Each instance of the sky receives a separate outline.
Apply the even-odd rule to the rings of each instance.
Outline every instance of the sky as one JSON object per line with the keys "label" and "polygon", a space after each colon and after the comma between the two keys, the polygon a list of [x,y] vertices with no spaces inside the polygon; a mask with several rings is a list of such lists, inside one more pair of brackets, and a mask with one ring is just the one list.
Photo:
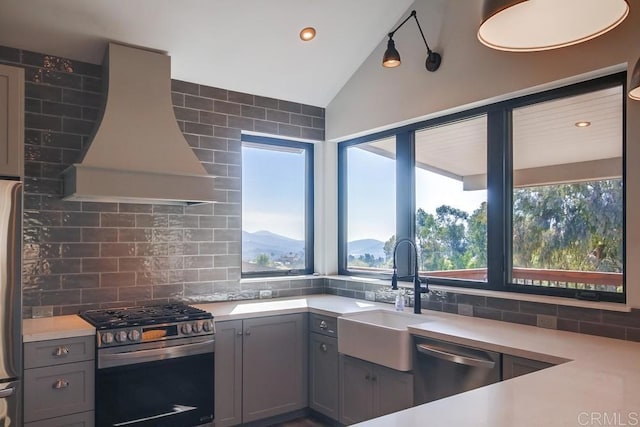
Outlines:
{"label": "sky", "polygon": [[[388,240],[395,232],[395,161],[354,147],[348,150],[348,203],[349,207],[348,224],[348,241],[370,238],[382,241]],[[421,208],[430,213],[435,213],[436,208],[445,204],[472,213],[486,198],[486,190],[472,191],[462,191],[462,182],[420,169],[416,169],[416,207]]]}
{"label": "sky", "polygon": [[242,230],[252,232],[265,230],[294,239],[303,240],[305,231],[304,221],[305,213],[304,203],[305,185],[304,177],[305,171],[305,160],[304,153],[296,153],[244,147],[242,151],[242,222]]}
{"label": "sky", "polygon": [[[251,232],[267,230],[290,238],[304,240],[304,179],[305,163],[303,154],[242,147],[243,163],[243,230]],[[367,239],[388,240],[395,232],[395,161],[354,147],[348,150],[348,203],[349,207],[348,228],[348,241]],[[434,214],[437,207],[446,204],[471,213],[486,199],[486,191],[462,191],[462,182],[419,169],[416,170],[416,206]]]}

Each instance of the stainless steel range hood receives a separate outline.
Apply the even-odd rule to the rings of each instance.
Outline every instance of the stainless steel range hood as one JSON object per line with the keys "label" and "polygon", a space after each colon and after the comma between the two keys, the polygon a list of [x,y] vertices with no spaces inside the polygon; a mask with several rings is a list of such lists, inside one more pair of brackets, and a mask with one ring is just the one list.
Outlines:
{"label": "stainless steel range hood", "polygon": [[213,202],[214,178],[209,176],[180,131],[174,114],[171,97],[170,57],[164,54],[110,43],[105,58],[104,68],[108,91],[102,118],[80,163],[72,165],[63,172],[65,200],[175,204],[185,204]]}

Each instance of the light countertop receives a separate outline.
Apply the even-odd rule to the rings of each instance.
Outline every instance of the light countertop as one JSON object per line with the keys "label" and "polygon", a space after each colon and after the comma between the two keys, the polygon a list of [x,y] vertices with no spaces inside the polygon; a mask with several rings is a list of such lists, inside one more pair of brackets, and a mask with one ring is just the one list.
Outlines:
{"label": "light countertop", "polygon": [[23,319],[23,342],[30,342],[84,336],[95,335],[96,331],[94,327],[89,324],[76,315],[65,315],[52,317],[32,319]]}
{"label": "light countertop", "polygon": [[[557,366],[422,405],[358,424],[362,427],[475,426],[482,427],[543,426],[548,427],[559,426],[640,425],[640,343],[541,328],[424,310],[423,321],[409,327],[409,331],[413,334],[557,364]],[[327,295],[308,296],[266,300],[234,301],[200,304],[194,306],[211,312],[217,321],[306,312],[337,316],[349,313],[380,308],[393,310],[393,305]],[[24,342],[95,334],[95,329],[76,316],[60,316],[51,318],[23,320]]]}

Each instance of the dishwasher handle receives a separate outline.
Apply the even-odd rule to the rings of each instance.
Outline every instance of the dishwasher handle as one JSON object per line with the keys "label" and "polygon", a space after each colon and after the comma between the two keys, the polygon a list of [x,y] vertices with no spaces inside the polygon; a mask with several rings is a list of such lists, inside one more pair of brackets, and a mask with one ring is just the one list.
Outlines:
{"label": "dishwasher handle", "polygon": [[443,350],[443,349],[425,344],[417,344],[417,351],[420,353],[451,362],[464,365],[492,369],[495,367],[495,362],[488,358],[482,358]]}

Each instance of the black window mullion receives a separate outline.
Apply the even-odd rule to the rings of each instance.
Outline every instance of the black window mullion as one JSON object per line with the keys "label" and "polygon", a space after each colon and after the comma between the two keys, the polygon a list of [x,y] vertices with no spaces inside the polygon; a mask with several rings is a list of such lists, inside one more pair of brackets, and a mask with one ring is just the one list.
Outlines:
{"label": "black window mullion", "polygon": [[[414,241],[415,235],[415,144],[414,131],[406,131],[396,134],[396,242],[404,238],[408,238]],[[412,262],[408,254],[412,253],[410,245],[404,244],[398,248],[397,256],[398,262],[398,273],[399,277],[411,275],[411,263]]]}
{"label": "black window mullion", "polygon": [[501,109],[488,112],[487,139],[487,263],[487,278],[489,287],[495,289],[504,289],[511,270],[511,241],[509,237],[511,232],[512,168],[511,142],[512,138],[512,117],[511,110]]}
{"label": "black window mullion", "polygon": [[341,143],[338,147],[338,233],[338,273],[344,275],[349,274],[347,266],[347,249],[348,241],[347,237],[348,217],[348,196],[347,173],[347,151],[348,145]]}

